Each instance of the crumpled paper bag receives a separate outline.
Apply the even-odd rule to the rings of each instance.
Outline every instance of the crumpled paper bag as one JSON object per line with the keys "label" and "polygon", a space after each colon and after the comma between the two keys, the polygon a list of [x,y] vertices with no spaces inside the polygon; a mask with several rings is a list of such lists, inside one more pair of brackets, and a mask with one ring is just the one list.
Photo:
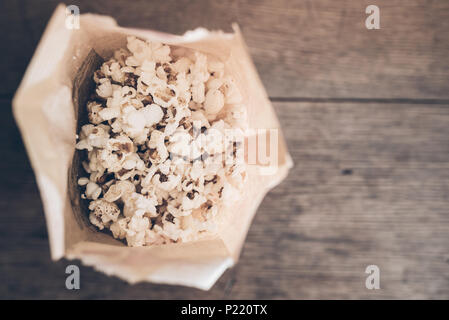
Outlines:
{"label": "crumpled paper bag", "polygon": [[141,38],[194,49],[216,56],[225,62],[226,71],[234,77],[241,91],[247,110],[250,129],[279,129],[279,124],[270,102],[249,56],[241,34],[237,25],[233,25],[234,33],[228,34],[198,29],[179,36],[147,30],[120,28],[111,17],[88,14],[79,15],[79,29],[66,27],[68,17],[65,5],[59,5],[52,16],[13,100],[13,111],[30,158],[42,199],[46,218],[52,259],[56,260],[62,258],[77,259],[109,275],[114,275],[133,283],[140,281],[185,285],[208,290],[227,268],[236,263],[250,224],[258,206],[267,192],[285,178],[292,163],[281,133],[278,138],[278,157],[274,169],[267,173],[257,163],[249,166],[247,183],[241,200],[230,208],[223,209],[220,213],[225,219],[216,236],[194,242],[147,247],[128,247],[107,234],[98,231],[88,222],[86,209],[81,205],[76,178],[80,160],[75,153],[76,133],[82,121],[82,113],[87,94],[92,84],[92,73],[99,65],[101,58],[108,59],[116,49],[126,46],[126,35],[134,35]]}

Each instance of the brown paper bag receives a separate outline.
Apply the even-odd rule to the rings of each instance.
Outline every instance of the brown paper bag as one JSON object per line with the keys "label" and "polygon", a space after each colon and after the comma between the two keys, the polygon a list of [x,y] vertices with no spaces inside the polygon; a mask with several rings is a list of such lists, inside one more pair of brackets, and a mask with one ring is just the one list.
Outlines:
{"label": "brown paper bag", "polygon": [[132,283],[139,281],[186,285],[208,290],[226,269],[236,262],[253,216],[267,191],[283,180],[292,164],[281,134],[279,136],[278,160],[273,172],[266,173],[257,165],[249,166],[248,177],[241,200],[219,214],[224,217],[225,223],[220,227],[217,235],[203,240],[186,243],[146,247],[128,247],[107,234],[97,231],[87,220],[87,213],[80,200],[76,178],[80,160],[74,152],[77,131],[83,119],[86,96],[92,84],[91,75],[101,62],[101,58],[108,59],[116,49],[126,46],[126,35],[134,35],[141,38],[194,49],[216,56],[225,62],[226,72],[234,77],[242,93],[247,110],[250,128],[269,129],[279,129],[279,123],[251,60],[237,25],[233,25],[234,33],[209,32],[203,29],[188,32],[182,36],[169,35],[153,31],[122,28],[110,17],[87,14],[80,15],[79,29],[67,28],[68,17],[65,5],[61,5],[55,10],[13,101],[13,110],[34,170],[44,206],[48,230],[52,259],[56,260],[65,257],[69,259],[80,259],[84,264],[93,266],[109,275],[115,275]]}

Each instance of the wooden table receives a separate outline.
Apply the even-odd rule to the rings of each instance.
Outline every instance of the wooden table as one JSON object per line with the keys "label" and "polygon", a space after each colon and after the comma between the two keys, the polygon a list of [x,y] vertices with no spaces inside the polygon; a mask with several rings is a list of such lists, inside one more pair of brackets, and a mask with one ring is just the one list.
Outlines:
{"label": "wooden table", "polygon": [[[266,299],[449,298],[449,1],[387,0],[353,1],[349,0],[279,1],[194,1],[188,0],[134,1],[70,1],[84,11],[115,16],[120,25],[153,29],[180,34],[198,26],[229,31],[232,22],[239,23],[259,72],[280,119],[295,166],[286,180],[266,196],[260,207],[250,230],[238,265],[225,273],[209,293],[190,288],[148,284],[130,285],[116,278],[110,278],[87,267],[81,267],[81,291],[65,290],[65,267],[71,262],[50,260],[44,213],[32,170],[11,113],[11,99],[57,1],[18,1],[2,0],[0,6],[0,35],[3,42],[0,67],[1,141],[0,240],[1,252],[0,271],[1,277],[0,298],[45,298],[92,299],[115,298],[140,299],[223,299]],[[380,6],[381,30],[365,29],[365,9],[370,3]],[[379,266],[381,275],[381,290],[367,290],[365,268],[372,264]]]}

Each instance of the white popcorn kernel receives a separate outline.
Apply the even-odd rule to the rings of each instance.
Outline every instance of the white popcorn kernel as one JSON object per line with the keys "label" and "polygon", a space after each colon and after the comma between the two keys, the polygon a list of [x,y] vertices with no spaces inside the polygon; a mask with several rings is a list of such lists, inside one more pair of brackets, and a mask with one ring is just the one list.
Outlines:
{"label": "white popcorn kernel", "polygon": [[131,160],[126,160],[123,164],[123,168],[129,170],[134,169],[137,163],[134,159],[129,159]]}
{"label": "white popcorn kernel", "polygon": [[189,59],[185,57],[183,57],[179,59],[172,65],[174,70],[178,73],[187,73],[192,63],[193,62]]}
{"label": "white popcorn kernel", "polygon": [[126,237],[127,231],[127,226],[130,219],[128,218],[119,218],[119,219],[111,224],[110,229],[113,234],[114,238],[123,239]]}
{"label": "white popcorn kernel", "polygon": [[185,131],[176,131],[170,138],[170,145],[167,147],[170,152],[182,157],[188,156],[190,153],[190,146],[191,140],[192,138],[190,134]]}
{"label": "white popcorn kernel", "polygon": [[150,139],[148,143],[148,147],[153,148],[155,148],[162,143],[163,143],[164,139],[164,135],[161,131],[155,130],[153,131],[152,131]]}
{"label": "white popcorn kernel", "polygon": [[106,107],[108,108],[103,108],[100,112],[99,110],[99,115],[103,121],[110,120],[114,118],[116,118],[120,116],[120,109],[118,108],[114,108]]}
{"label": "white popcorn kernel", "polygon": [[[141,102],[145,100],[139,101],[141,100],[136,99],[132,99],[131,98],[130,103],[134,108],[138,110],[144,107],[144,104],[145,103]],[[137,98],[137,94],[136,92],[136,96]],[[145,96],[144,99],[146,98]]]}
{"label": "white popcorn kernel", "polygon": [[209,122],[203,112],[203,111],[198,110],[200,111],[196,111],[192,112],[191,117],[194,128],[195,126],[198,130],[199,129],[202,127],[204,127],[209,128],[210,126]]}
{"label": "white popcorn kernel", "polygon": [[188,179],[185,179],[182,183],[182,190],[188,193],[189,192],[193,190],[193,187],[194,185],[192,181]]}
{"label": "white popcorn kernel", "polygon": [[119,82],[119,83],[124,81],[124,75],[121,71],[121,67],[119,63],[115,62],[113,63],[112,63],[110,67],[112,81],[113,79],[115,82]]}
{"label": "white popcorn kernel", "polygon": [[127,58],[125,62],[127,66],[134,67],[140,66],[138,65],[140,64],[136,57],[132,56],[131,56]]}
{"label": "white popcorn kernel", "polygon": [[93,213],[91,212],[89,215],[89,220],[90,222],[101,230],[103,230],[105,226],[103,224],[99,218]]}
{"label": "white popcorn kernel", "polygon": [[183,197],[182,202],[182,208],[185,210],[193,210],[191,209],[199,208],[206,200],[204,196],[197,194],[199,193],[194,193],[192,199],[188,196]]}
{"label": "white popcorn kernel", "polygon": [[169,160],[165,161],[166,162],[160,164],[159,167],[158,166],[160,172],[166,175],[168,175],[170,172],[171,164],[171,160]]}
{"label": "white popcorn kernel", "polygon": [[192,77],[193,77],[193,81],[191,82],[198,83],[203,83],[207,81],[210,75],[207,69],[207,56],[199,52],[195,52],[195,61],[194,65],[190,68]]}
{"label": "white popcorn kernel", "polygon": [[80,150],[87,149],[89,151],[91,151],[93,148],[88,142],[87,140],[82,140],[78,142],[75,146],[76,149]]}
{"label": "white popcorn kernel", "polygon": [[167,74],[162,66],[159,66],[156,70],[156,76],[162,80],[167,81],[168,77],[167,78]]}
{"label": "white popcorn kernel", "polygon": [[88,102],[87,107],[88,111],[88,115],[89,121],[90,122],[94,124],[99,124],[105,120],[99,115],[99,113],[103,108],[104,107],[100,104],[96,102]]}
{"label": "white popcorn kernel", "polygon": [[99,96],[103,98],[107,98],[112,96],[112,85],[109,79],[107,79],[101,83],[96,91]]}
{"label": "white popcorn kernel", "polygon": [[87,125],[83,125],[81,129],[81,133],[80,136],[83,137],[87,137],[90,133],[95,127],[94,125],[90,124],[85,124]]}
{"label": "white popcorn kernel", "polygon": [[179,125],[179,122],[175,120],[170,120],[166,125],[164,131],[164,135],[166,136],[170,136],[175,132]]}
{"label": "white popcorn kernel", "polygon": [[146,118],[142,117],[141,113],[133,108],[134,109],[126,113],[123,118],[125,123],[128,125],[128,131],[131,133],[139,132],[143,130],[145,126],[146,122]]}
{"label": "white popcorn kernel", "polygon": [[116,185],[112,185],[105,194],[104,197],[105,200],[110,202],[114,202],[120,198],[122,194],[120,189],[117,188]]}
{"label": "white popcorn kernel", "polygon": [[123,131],[122,125],[121,121],[117,120],[116,119],[113,123],[112,121],[111,127],[113,132],[116,133],[121,133],[119,132]]}
{"label": "white popcorn kernel", "polygon": [[130,99],[135,98],[137,93],[136,89],[128,86],[125,86],[121,88],[121,95],[125,98]]}
{"label": "white popcorn kernel", "polygon": [[151,61],[146,59],[146,60],[143,61],[141,68],[145,73],[155,75],[156,63],[155,61]]}
{"label": "white popcorn kernel", "polygon": [[170,52],[170,47],[166,45],[161,45],[160,47],[156,48],[152,47],[152,56],[154,61],[161,63],[163,63],[171,61]]}
{"label": "white popcorn kernel", "polygon": [[92,193],[92,197],[90,197],[94,200],[98,199],[102,192],[102,189],[101,188],[98,188]]}
{"label": "white popcorn kernel", "polygon": [[211,78],[207,83],[207,91],[216,90],[220,89],[223,84],[223,80],[218,78]]}
{"label": "white popcorn kernel", "polygon": [[155,104],[150,104],[152,105],[140,109],[140,113],[141,113],[146,122],[145,126],[150,127],[151,127],[155,124],[159,123],[162,119],[164,115],[163,111],[162,111],[161,107]]}
{"label": "white popcorn kernel", "polygon": [[135,65],[140,65],[149,55],[150,54],[150,50],[148,44],[141,40],[134,37],[135,36],[131,36],[127,38],[128,40],[128,44],[127,46],[130,51],[133,55],[133,62],[138,63]]}
{"label": "white popcorn kernel", "polygon": [[128,196],[132,194],[135,190],[135,186],[129,181],[124,180],[126,181],[119,181],[109,187],[108,191],[105,193],[104,198],[105,200],[110,202],[114,202],[121,198],[123,196],[127,197]]}
{"label": "white popcorn kernel", "polygon": [[162,190],[168,191],[172,190],[179,184],[181,180],[181,176],[171,175],[169,175],[168,180],[165,182],[160,183],[159,186]]}
{"label": "white popcorn kernel", "polygon": [[105,146],[109,138],[109,132],[108,134],[109,129],[106,129],[105,126],[100,125],[92,129],[87,138],[88,144],[92,146],[97,148],[101,148]]}
{"label": "white popcorn kernel", "polygon": [[86,192],[85,190],[86,197],[90,199],[94,199],[98,198],[99,194],[100,192],[101,194],[101,189],[97,184],[93,182],[89,182],[86,186]]}
{"label": "white popcorn kernel", "polygon": [[215,114],[217,113],[223,108],[224,104],[224,96],[221,91],[217,90],[211,90],[206,94],[204,106],[207,113],[210,114]]}
{"label": "white popcorn kernel", "polygon": [[155,88],[150,87],[150,91],[153,97],[155,103],[165,108],[167,108],[176,103],[177,99],[176,94],[175,87],[171,85],[166,85],[162,86],[159,86]]}
{"label": "white popcorn kernel", "polygon": [[84,177],[80,178],[78,180],[78,185],[83,186],[84,186],[89,183],[90,180],[88,178]]}
{"label": "white popcorn kernel", "polygon": [[156,215],[157,211],[155,206],[157,202],[154,198],[134,192],[132,193],[123,195],[122,198],[124,202],[124,215],[128,217],[138,216],[140,217],[145,214]]}
{"label": "white popcorn kernel", "polygon": [[126,235],[126,239],[129,246],[137,247],[138,246],[143,246],[145,243],[145,232],[149,227],[150,223],[148,218],[144,217],[139,217],[133,216],[130,220],[127,231]]}
{"label": "white popcorn kernel", "polygon": [[116,221],[120,213],[120,210],[116,204],[108,202],[101,199],[93,201],[89,204],[89,208],[91,211],[89,218],[91,222],[95,225],[101,230],[106,226],[109,226],[110,223]]}

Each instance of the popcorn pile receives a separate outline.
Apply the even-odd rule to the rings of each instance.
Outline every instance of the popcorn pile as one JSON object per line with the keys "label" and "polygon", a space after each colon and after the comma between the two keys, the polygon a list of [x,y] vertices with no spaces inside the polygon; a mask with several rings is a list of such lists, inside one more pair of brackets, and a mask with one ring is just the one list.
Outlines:
{"label": "popcorn pile", "polygon": [[82,127],[76,149],[87,150],[87,160],[82,164],[89,177],[79,178],[78,184],[84,188],[83,199],[91,199],[89,220],[101,230],[109,229],[115,238],[126,239],[128,246],[143,246],[188,241],[213,233],[216,229],[220,208],[237,200],[246,180],[246,166],[243,160],[243,145],[241,140],[228,139],[229,133],[246,129],[246,115],[241,96],[233,79],[225,75],[224,64],[215,58],[192,50],[143,41],[134,37],[127,37],[127,48],[116,51],[113,58],[106,62],[95,72],[96,92],[87,104],[89,123]]}

